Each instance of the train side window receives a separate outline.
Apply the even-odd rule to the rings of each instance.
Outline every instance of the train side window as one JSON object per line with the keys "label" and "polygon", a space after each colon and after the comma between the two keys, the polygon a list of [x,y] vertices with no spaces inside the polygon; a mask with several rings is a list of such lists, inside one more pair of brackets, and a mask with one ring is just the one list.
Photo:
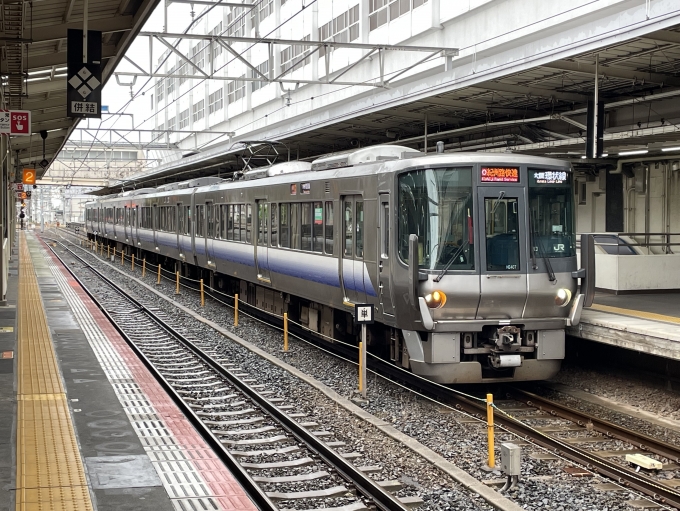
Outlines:
{"label": "train side window", "polygon": [[178,229],[180,234],[185,234],[185,217],[186,207],[179,205],[178,204],[179,212],[178,225]]}
{"label": "train side window", "polygon": [[212,204],[206,204],[207,226],[207,238],[215,238],[215,217],[214,208]]}
{"label": "train side window", "polygon": [[205,215],[204,208],[206,208],[202,205],[200,206],[196,206],[196,215],[195,219],[196,225],[196,235],[204,238],[204,229]]}
{"label": "train side window", "polygon": [[257,206],[258,216],[258,245],[263,246],[267,245],[267,227],[268,211],[267,204],[262,202],[258,202]]}
{"label": "train side window", "polygon": [[277,215],[278,211],[277,207],[277,203],[271,203],[270,206],[271,213],[270,220],[270,243],[272,247],[276,247],[278,242],[278,219]]}
{"label": "train side window", "polygon": [[240,205],[240,216],[239,214],[240,222],[240,241],[245,242],[246,240],[246,206],[244,205]]}
{"label": "train side window", "polygon": [[328,200],[325,204],[325,253],[329,255],[334,255],[334,232],[333,202]]}
{"label": "train side window", "polygon": [[306,202],[301,204],[301,249],[305,251],[312,251],[312,212],[311,203]]}
{"label": "train side window", "polygon": [[323,253],[324,237],[324,224],[323,207],[322,202],[315,202],[313,205],[313,216],[312,220],[313,238],[313,243],[312,250],[319,253]]}
{"label": "train side window", "polygon": [[227,233],[228,211],[228,206],[225,204],[221,205],[220,218],[220,239],[227,239]]}
{"label": "train side window", "polygon": [[248,243],[252,243],[252,207],[249,203],[246,207],[247,214],[246,215],[246,242]]}
{"label": "train side window", "polygon": [[241,237],[241,224],[240,205],[234,205],[234,217],[233,224],[234,228],[233,237],[234,241],[240,241]]}
{"label": "train side window", "polygon": [[282,203],[280,206],[280,220],[279,218],[280,226],[280,247],[286,248],[290,248],[289,223],[289,216],[290,204]]}
{"label": "train side window", "polygon": [[390,225],[389,221],[390,217],[389,212],[389,203],[382,203],[382,215],[381,250],[381,256],[383,259],[387,259],[389,255],[389,237]]}
{"label": "train side window", "polygon": [[364,236],[364,205],[363,201],[357,200],[356,203],[356,235],[355,237],[356,255],[357,258],[363,258],[364,252],[364,244],[363,240]]}
{"label": "train side window", "polygon": [[299,250],[301,245],[300,234],[300,226],[299,203],[294,203],[290,205],[291,209],[290,216],[291,242],[291,248]]}
{"label": "train side window", "polygon": [[227,233],[226,240],[234,240],[234,205],[227,205],[228,210],[227,227]]}
{"label": "train side window", "polygon": [[352,257],[353,249],[353,215],[352,200],[344,202],[344,257]]}

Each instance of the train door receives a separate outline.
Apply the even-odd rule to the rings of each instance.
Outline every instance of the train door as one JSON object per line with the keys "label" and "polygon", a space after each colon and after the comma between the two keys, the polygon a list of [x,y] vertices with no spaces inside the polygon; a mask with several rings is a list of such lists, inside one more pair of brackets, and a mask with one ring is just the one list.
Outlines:
{"label": "train door", "polygon": [[478,226],[478,232],[483,243],[479,243],[481,255],[481,291],[477,315],[477,319],[502,319],[522,317],[527,292],[526,273],[527,256],[526,251],[527,243],[524,229],[526,215],[524,197],[524,188],[515,186],[481,186],[478,193],[478,204],[480,219]]}
{"label": "train door", "polygon": [[269,223],[269,210],[268,203],[264,200],[257,200],[256,203],[258,234],[256,238],[255,249],[255,255],[257,274],[258,280],[267,284],[271,283],[270,273],[268,261],[268,237],[269,231],[268,227]]}
{"label": "train door", "polygon": [[381,194],[379,202],[378,221],[378,230],[379,242],[377,243],[378,251],[378,277],[380,300],[383,314],[390,315],[394,315],[394,309],[392,291],[392,282],[390,254],[391,221],[389,194]]}
{"label": "train door", "polygon": [[352,303],[366,303],[366,294],[364,284],[365,266],[363,261],[364,257],[364,203],[361,195],[352,195],[342,197],[343,225],[342,260],[341,272],[345,301]]}

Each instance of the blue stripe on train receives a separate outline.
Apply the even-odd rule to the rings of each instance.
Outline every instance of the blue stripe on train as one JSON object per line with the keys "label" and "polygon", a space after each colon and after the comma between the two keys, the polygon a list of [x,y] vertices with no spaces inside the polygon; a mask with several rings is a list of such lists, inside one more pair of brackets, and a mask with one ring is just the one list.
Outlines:
{"label": "blue stripe on train", "polygon": [[[271,272],[338,288],[340,284],[337,265],[337,259],[325,256],[275,249],[268,249],[268,265]],[[214,240],[213,245],[213,252],[217,261],[226,261],[251,267],[255,267],[254,252],[254,246],[233,242]],[[363,273],[363,286],[357,285],[353,278],[345,278],[345,286],[348,291],[364,292],[364,288],[367,295],[376,297],[377,295],[370,279],[365,263],[360,263]],[[205,256],[205,238],[196,238],[196,254]],[[166,244],[164,238],[157,241],[164,246],[176,248],[176,241]]]}

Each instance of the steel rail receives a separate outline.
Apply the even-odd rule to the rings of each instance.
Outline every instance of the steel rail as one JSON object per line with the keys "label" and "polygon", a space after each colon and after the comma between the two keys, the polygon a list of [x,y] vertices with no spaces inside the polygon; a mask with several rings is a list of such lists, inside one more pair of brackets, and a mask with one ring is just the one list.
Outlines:
{"label": "steel rail", "polygon": [[[582,465],[593,471],[605,476],[624,486],[637,490],[657,501],[680,509],[680,492],[645,475],[550,436],[539,432],[534,428],[506,414],[496,412],[495,421],[509,431],[538,445],[554,452],[558,452],[571,461]],[[368,360],[368,368],[390,380],[397,381],[409,388],[484,420],[486,413],[486,405],[463,397],[453,390],[425,379],[378,358],[372,357]],[[330,343],[293,324],[289,328],[290,332],[319,347],[329,350]],[[259,320],[281,328],[282,321],[244,302],[240,307]],[[338,355],[351,360],[357,357],[356,349],[351,349],[341,343],[332,344],[332,350]]]}
{"label": "steel rail", "polygon": [[[136,306],[159,326],[174,337],[207,365],[241,391],[294,437],[336,470],[341,477],[355,486],[359,493],[370,501],[379,509],[386,511],[407,511],[408,508],[395,497],[355,467],[347,460],[291,418],[254,389],[233,375],[182,334],[166,323],[142,303],[130,296],[114,282],[58,240],[53,240],[84,264],[98,277]],[[114,319],[103,309],[101,304],[87,291],[116,327],[120,331]],[[127,341],[133,345],[135,344],[125,335]],[[154,365],[144,357],[145,363]],[[232,459],[231,453],[223,449]],[[161,377],[154,367],[154,373]],[[210,436],[219,442],[211,432]],[[141,353],[135,346],[135,352]],[[80,286],[86,287],[79,280]]]}
{"label": "steel rail", "polygon": [[[85,292],[106,317],[129,346],[175,403],[192,425],[234,476],[236,480],[244,489],[257,508],[262,511],[279,511],[277,507],[225,447],[221,442],[203,422],[163,376],[106,309],[100,301],[65,262],[59,255],[55,249],[47,244],[49,248]],[[67,247],[57,240],[43,237],[44,240],[50,240],[60,245],[77,259],[87,266],[96,276],[101,276],[98,271]],[[120,288],[112,286],[114,290],[120,293]],[[131,298],[127,295],[122,293],[127,298]]]}
{"label": "steel rail", "polygon": [[631,430],[580,411],[552,401],[544,397],[519,388],[512,388],[506,393],[511,398],[535,407],[552,415],[566,419],[585,427],[588,422],[592,423],[593,429],[611,438],[615,438],[631,444],[643,450],[649,451],[664,457],[676,463],[680,463],[680,448],[639,432]]}

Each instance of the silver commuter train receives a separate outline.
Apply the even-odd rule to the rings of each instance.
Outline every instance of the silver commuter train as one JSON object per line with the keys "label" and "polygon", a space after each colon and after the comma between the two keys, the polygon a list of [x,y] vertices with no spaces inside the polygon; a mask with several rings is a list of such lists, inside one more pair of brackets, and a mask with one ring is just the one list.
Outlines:
{"label": "silver commuter train", "polygon": [[548,379],[558,372],[565,352],[565,326],[578,323],[587,290],[594,285],[594,271],[577,268],[571,166],[560,160],[509,154],[473,153],[425,155],[403,146],[378,146],[321,158],[312,163],[290,162],[255,171],[245,179],[232,181],[210,178],[123,193],[86,204],[87,236],[104,239],[121,249],[173,265],[185,275],[206,276],[214,287],[240,293],[240,298],[264,310],[289,316],[312,330],[331,337],[355,340],[357,332],[352,316],[354,303],[374,303],[377,321],[369,330],[369,349],[427,378],[444,384]]}

